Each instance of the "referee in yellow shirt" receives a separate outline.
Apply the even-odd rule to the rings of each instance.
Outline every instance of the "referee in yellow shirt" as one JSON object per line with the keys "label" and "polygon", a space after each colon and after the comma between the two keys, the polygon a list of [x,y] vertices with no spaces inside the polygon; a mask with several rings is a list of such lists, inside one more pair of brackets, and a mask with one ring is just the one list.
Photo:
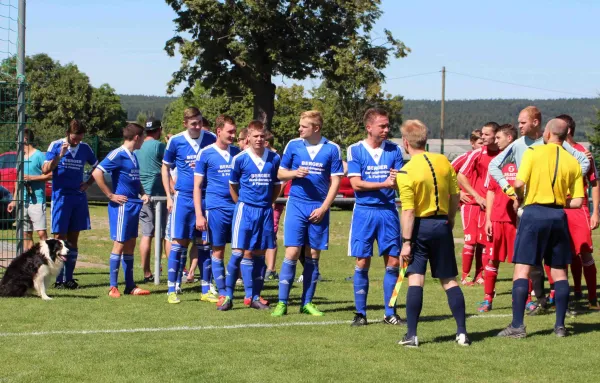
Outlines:
{"label": "referee in yellow shirt", "polygon": [[465,319],[465,303],[463,294],[456,280],[458,273],[455,255],[452,231],[459,201],[459,191],[455,172],[447,158],[443,155],[426,152],[427,128],[420,120],[408,120],[401,127],[403,146],[412,159],[396,174],[402,205],[401,223],[403,243],[400,256],[405,260],[410,262],[407,271],[409,285],[406,299],[407,333],[399,344],[409,347],[418,347],[417,328],[423,302],[423,287],[428,260],[431,265],[431,273],[434,278],[439,278],[448,298],[448,303],[457,324],[456,342],[463,346],[471,345],[467,335]]}
{"label": "referee in yellow shirt", "polygon": [[584,196],[582,171],[578,161],[562,148],[562,144],[566,140],[568,131],[566,122],[559,119],[552,119],[547,123],[543,138],[547,145],[530,147],[524,154],[514,185],[518,203],[524,206],[516,237],[513,261],[516,265],[514,270],[512,296],[513,319],[511,324],[499,333],[500,337],[523,338],[527,335],[523,322],[528,290],[528,279],[530,271],[534,266],[542,266],[542,261],[551,267],[551,274],[554,281],[556,310],[555,335],[563,338],[567,333],[564,322],[568,304],[569,290],[567,275],[567,266],[571,263],[572,255],[569,232],[564,208],[580,208]]}

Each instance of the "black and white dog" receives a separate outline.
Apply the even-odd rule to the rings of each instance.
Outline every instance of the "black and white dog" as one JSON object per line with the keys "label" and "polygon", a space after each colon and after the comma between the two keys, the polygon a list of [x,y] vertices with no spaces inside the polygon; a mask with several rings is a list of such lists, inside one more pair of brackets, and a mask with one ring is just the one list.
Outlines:
{"label": "black and white dog", "polygon": [[36,293],[44,300],[49,300],[53,299],[46,294],[46,287],[50,285],[52,277],[58,275],[62,268],[69,250],[68,246],[64,241],[55,239],[48,239],[35,245],[27,251],[21,254],[14,259],[7,268],[3,277],[0,283],[0,297],[24,297],[30,289],[35,289]]}

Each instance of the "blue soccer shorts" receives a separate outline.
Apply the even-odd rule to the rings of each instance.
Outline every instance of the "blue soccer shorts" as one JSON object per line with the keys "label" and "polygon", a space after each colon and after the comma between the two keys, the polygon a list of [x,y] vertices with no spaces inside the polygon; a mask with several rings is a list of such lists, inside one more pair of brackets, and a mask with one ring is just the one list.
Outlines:
{"label": "blue soccer shorts", "polygon": [[373,256],[373,244],[376,239],[379,250],[379,255],[399,256],[400,252],[400,224],[398,212],[395,206],[385,207],[387,206],[365,206],[355,205],[351,222],[348,255],[355,257],[369,257]]}
{"label": "blue soccer shorts", "polygon": [[65,234],[69,232],[77,232],[85,230],[90,230],[91,226],[87,199],[87,195],[84,193],[72,195],[61,195],[57,193],[53,196],[51,210],[51,223],[52,233],[61,234]]}
{"label": "blue soccer shorts", "polygon": [[232,233],[232,222],[234,211],[234,207],[233,205],[229,208],[219,208],[206,210],[205,213],[208,224],[207,236],[209,243],[213,246],[220,247],[224,246],[228,243],[231,243]]}
{"label": "blue soccer shorts", "polygon": [[425,275],[427,268],[427,263],[430,263],[432,278],[455,278],[458,274],[452,231],[448,222],[448,216],[433,216],[424,218],[416,218],[414,223],[411,248],[412,252],[412,259],[407,269],[407,274],[416,274]]}
{"label": "blue soccer shorts", "polygon": [[243,202],[238,202],[235,207],[233,215],[231,249],[254,250],[264,250],[274,248],[274,235],[273,210],[271,206],[265,207],[259,207],[248,205]]}
{"label": "blue soccer shorts", "polygon": [[193,197],[193,195],[184,193],[176,192],[173,199],[173,205],[171,213],[171,221],[170,234],[171,240],[176,239],[193,239],[202,235],[196,229],[196,218]]}
{"label": "blue soccer shorts", "polygon": [[566,214],[561,206],[535,205],[524,206],[523,212],[517,230],[514,247],[513,263],[542,266],[542,259],[546,265],[555,268],[564,268],[572,262],[572,251]]}
{"label": "blue soccer shorts", "polygon": [[329,228],[329,209],[325,214],[321,222],[315,224],[309,221],[309,217],[314,210],[320,208],[323,203],[317,202],[308,202],[289,199],[286,208],[284,223],[284,245],[287,247],[291,246],[298,247],[309,245],[311,249],[324,250],[328,250]]}
{"label": "blue soccer shorts", "polygon": [[110,230],[111,240],[119,242],[125,242],[132,238],[137,238],[138,236],[139,218],[143,203],[138,199],[130,199],[122,205],[112,202],[109,203],[108,210]]}

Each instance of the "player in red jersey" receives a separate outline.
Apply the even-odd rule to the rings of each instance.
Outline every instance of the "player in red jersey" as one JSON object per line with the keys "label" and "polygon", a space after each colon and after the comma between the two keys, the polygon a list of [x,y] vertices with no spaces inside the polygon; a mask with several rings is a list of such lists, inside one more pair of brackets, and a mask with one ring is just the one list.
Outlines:
{"label": "player in red jersey", "polygon": [[[464,243],[462,253],[463,263],[469,263],[469,271],[473,260],[476,240],[476,234],[468,229],[477,227],[477,221],[480,209],[475,200],[466,192],[461,187],[460,196],[460,205],[464,238]],[[451,164],[457,174],[473,151],[478,149],[482,146],[483,142],[480,128],[472,131],[470,139],[472,150],[465,153],[454,159]],[[462,280],[462,285],[473,285],[472,281],[463,275]],[[481,257],[482,248],[476,248],[480,252],[478,257]]]}
{"label": "player in red jersey", "polygon": [[[492,304],[498,272],[500,262],[512,262],[516,231],[517,217],[514,207],[514,201],[507,196],[492,177],[488,176],[486,183],[488,188],[486,198],[486,220],[485,229],[487,236],[492,239],[486,251],[487,259],[484,270],[484,301],[479,304],[478,312],[489,312],[492,308]],[[517,130],[512,124],[506,124],[501,126],[496,134],[496,143],[499,149],[503,150],[517,138],[518,134]],[[502,168],[503,175],[512,187],[517,173],[517,166],[513,163],[509,163]]]}
{"label": "player in red jersey", "polygon": [[[571,266],[574,283],[574,291],[575,301],[580,300],[583,296],[581,288],[582,270],[585,278],[588,291],[589,308],[595,310],[600,310],[597,298],[597,283],[596,279],[597,269],[592,255],[593,251],[591,231],[597,228],[599,224],[599,215],[598,206],[600,202],[600,186],[598,182],[595,163],[592,159],[590,162],[590,168],[584,180],[584,189],[586,193],[581,209],[565,209],[571,238],[572,250],[574,255]],[[576,124],[572,118],[568,115],[562,115],[555,117],[567,123],[568,131],[567,142],[577,150],[582,152],[586,152],[585,147],[575,141],[573,137],[575,133]],[[592,194],[593,210],[591,216],[589,211],[587,190],[588,188],[588,181],[592,188]]]}
{"label": "player in red jersey", "polygon": [[[488,167],[490,162],[500,151],[495,141],[495,136],[499,128],[498,124],[494,122],[489,122],[484,125],[482,129],[482,137],[483,145],[479,150],[474,150],[467,159],[457,175],[458,183],[466,192],[472,196],[477,209],[474,209],[471,214],[474,217],[468,217],[469,221],[465,225],[465,246],[472,244],[475,250],[474,253],[476,261],[475,284],[481,284],[485,283],[482,276],[484,253],[489,244],[488,238],[485,232],[485,211],[487,190],[485,184],[488,174]],[[463,257],[462,264],[463,273],[462,274],[463,284],[471,284],[466,281],[470,271],[472,262],[472,257]]]}

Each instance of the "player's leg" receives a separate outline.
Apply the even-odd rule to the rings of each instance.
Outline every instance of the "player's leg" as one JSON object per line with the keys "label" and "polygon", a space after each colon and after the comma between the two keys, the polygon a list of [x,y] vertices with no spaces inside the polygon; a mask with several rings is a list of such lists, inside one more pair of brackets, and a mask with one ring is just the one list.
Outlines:
{"label": "player's leg", "polygon": [[551,269],[551,268],[548,264],[544,264],[544,271],[548,280],[548,282],[550,286],[550,292],[548,298],[548,305],[550,306],[554,306],[555,300],[554,301],[555,291],[554,280],[552,276]]}
{"label": "player's leg", "polygon": [[175,193],[173,200],[173,207],[171,213],[171,223],[170,232],[171,242],[167,265],[168,271],[168,302],[175,304],[181,302],[176,294],[177,288],[177,281],[182,259],[187,253],[187,249],[189,242],[190,233],[187,232],[189,229],[185,223],[186,212],[184,203],[182,203],[179,193]]}
{"label": "player's leg", "polygon": [[266,266],[265,281],[274,281],[280,279],[276,271],[276,263],[278,248],[277,241],[277,237],[279,226],[279,222],[285,206],[284,204],[275,204],[273,211],[274,233],[274,249],[267,249],[266,254]]}
{"label": "player's leg", "polygon": [[576,254],[573,258],[570,266],[573,282],[574,300],[577,301],[581,300],[583,296],[582,289],[583,265],[580,254],[574,253]]}
{"label": "player's leg", "polygon": [[404,325],[405,323],[397,314],[396,309],[396,305],[390,308],[389,304],[399,273],[400,263],[399,259],[400,249],[400,240],[401,236],[400,229],[400,223],[397,210],[395,209],[383,209],[378,212],[378,230],[377,241],[380,254],[384,256],[385,270],[383,281],[384,319],[384,324],[395,325]]}
{"label": "player's leg", "polygon": [[75,289],[79,287],[73,276],[77,261],[78,255],[78,240],[80,232],[91,228],[87,197],[85,194],[78,196],[70,196],[72,207],[67,236],[67,240],[71,243],[72,247],[67,257],[67,261],[65,264],[65,282],[64,287],[70,289]]}
{"label": "player's leg", "polygon": [[270,308],[268,302],[262,298],[261,294],[264,286],[264,276],[266,268],[265,253],[266,249],[274,248],[273,215],[273,210],[271,206],[268,207],[256,209],[256,220],[251,239],[250,248],[254,250],[252,254],[254,263],[254,267],[252,273],[252,298],[249,307],[262,310]]}
{"label": "player's leg", "polygon": [[114,240],[109,260],[109,270],[110,288],[108,293],[109,297],[114,298],[119,298],[121,295],[118,289],[118,277],[121,261],[121,259],[124,247],[124,243]]}
{"label": "player's leg", "polygon": [[369,288],[369,270],[373,253],[373,244],[377,234],[376,229],[377,225],[373,217],[373,212],[377,209],[364,208],[355,206],[351,221],[348,255],[356,258],[355,272],[353,278],[353,283],[356,313],[351,326],[362,326],[367,325],[366,311],[367,309],[367,300]]}
{"label": "player's leg", "polygon": [[33,223],[31,217],[29,213],[30,207],[35,205],[30,204],[29,206],[24,209],[23,216],[23,250],[26,251],[30,249],[33,245]]}
{"label": "player's leg", "polygon": [[595,310],[600,310],[600,306],[598,305],[597,292],[597,270],[594,259],[591,252],[586,252],[581,254],[581,259],[583,266],[583,271],[585,279],[588,292],[588,296],[589,308]]}
{"label": "player's leg", "polygon": [[[492,306],[495,293],[495,289],[500,262],[504,262],[508,257],[512,262],[512,250],[511,249],[514,245],[514,235],[510,239],[510,223],[497,222],[493,222],[492,237],[492,241],[486,252],[487,256],[486,259],[487,263],[484,270],[484,300],[479,304],[478,312],[488,312],[492,310]],[[511,255],[507,254],[510,251]]]}
{"label": "player's leg", "polygon": [[479,212],[479,207],[474,205],[463,205],[461,208],[461,213],[464,235],[464,243],[462,253],[462,276],[461,280],[463,285],[473,285],[472,281],[469,279],[469,275],[473,261],[475,257],[477,248],[477,228]]}
{"label": "player's leg", "polygon": [[[403,338],[397,343],[408,347],[418,347],[417,328],[423,304],[423,288],[425,279],[424,274],[427,266],[427,262],[426,258],[416,257],[419,258],[415,263],[415,257],[409,266],[410,272],[407,269],[408,279],[407,277],[408,286],[406,298],[406,302],[407,332]],[[425,269],[423,269],[423,260],[425,263]]]}
{"label": "player's leg", "polygon": [[[59,239],[67,242],[67,234],[69,230],[69,224],[73,205],[67,202],[65,196],[53,196],[51,207],[51,230],[54,235],[55,239]],[[56,278],[54,286],[56,288],[64,288],[65,278],[66,262],[65,262],[62,269]],[[71,248],[75,246],[73,243],[68,244]],[[68,262],[68,255],[67,260]]]}
{"label": "player's leg", "polygon": [[138,235],[139,223],[139,217],[142,206],[142,203],[128,203],[125,204],[125,215],[122,221],[124,226],[121,236],[122,235],[124,242],[122,261],[125,279],[125,287],[124,294],[137,296],[140,295],[149,295],[151,291],[142,289],[136,286],[134,278],[134,254]]}

